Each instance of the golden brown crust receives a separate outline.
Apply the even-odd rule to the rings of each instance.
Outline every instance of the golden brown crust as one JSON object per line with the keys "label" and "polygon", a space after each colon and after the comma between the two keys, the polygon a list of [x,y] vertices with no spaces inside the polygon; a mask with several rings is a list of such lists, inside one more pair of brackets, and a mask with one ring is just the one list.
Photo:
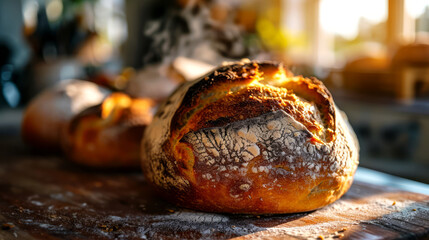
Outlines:
{"label": "golden brown crust", "polygon": [[147,129],[142,144],[142,164],[146,178],[163,194],[181,206],[208,211],[239,213],[286,213],[307,211],[319,208],[336,200],[349,189],[358,161],[358,146],[352,131],[336,109],[330,94],[319,80],[296,77],[283,69],[282,65],[269,62],[246,62],[221,67],[202,79],[184,85],[171,95],[169,100],[161,106],[152,124]]}
{"label": "golden brown crust", "polygon": [[[247,108],[247,114],[230,114],[229,118],[237,118],[246,119],[271,111],[282,109],[302,121],[310,120],[303,116],[304,109],[294,109],[304,99],[315,103],[319,110],[322,116],[326,126],[324,137],[329,142],[335,138],[335,112],[333,100],[331,95],[324,85],[318,80],[314,78],[293,77],[291,73],[286,71],[281,64],[269,62],[256,63],[255,61],[248,63],[242,63],[221,67],[216,70],[204,78],[204,81],[199,81],[189,88],[172,120],[172,131],[187,132],[189,128],[195,131],[199,127],[194,124],[188,124],[193,117],[195,122],[201,122],[196,115],[205,116],[204,122],[216,121],[221,117],[217,115],[232,113],[243,108]],[[255,113],[253,108],[261,108],[262,106],[253,104],[254,101],[259,101],[265,105],[263,112]],[[317,122],[311,121],[306,124],[307,128],[312,128]],[[241,119],[229,119],[233,122]],[[304,98],[299,100],[297,96]],[[219,104],[218,100],[224,102]],[[219,107],[213,106],[217,104]],[[178,134],[180,139],[181,134]]]}
{"label": "golden brown crust", "polygon": [[63,146],[64,151],[67,157],[73,161],[82,165],[100,168],[128,168],[140,166],[140,142],[145,128],[150,122],[152,118],[151,109],[155,103],[148,99],[132,99],[127,95],[120,93],[113,93],[99,105],[84,110],[80,114],[73,118],[68,129]]}

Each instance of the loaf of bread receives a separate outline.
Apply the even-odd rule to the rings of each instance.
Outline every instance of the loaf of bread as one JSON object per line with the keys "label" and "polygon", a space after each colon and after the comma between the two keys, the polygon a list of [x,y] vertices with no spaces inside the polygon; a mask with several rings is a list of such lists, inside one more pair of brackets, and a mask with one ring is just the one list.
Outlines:
{"label": "loaf of bread", "polygon": [[86,109],[72,119],[63,140],[63,150],[67,158],[81,165],[99,168],[139,168],[140,164],[140,144],[145,127],[150,123],[152,119],[154,102],[150,99],[136,98],[134,99],[123,93],[113,93],[102,102],[102,104]]}
{"label": "loaf of bread", "polygon": [[358,162],[358,142],[346,119],[335,105],[331,95],[324,85],[317,79],[294,76],[280,64],[271,62],[255,62],[245,61],[219,67],[208,75],[194,81],[183,84],[160,106],[152,122],[146,129],[142,143],[142,165],[145,177],[161,195],[182,207],[213,212],[264,214],[304,212],[320,208],[337,200],[350,188]]}
{"label": "loaf of bread", "polygon": [[24,113],[22,124],[21,133],[24,141],[39,150],[46,151],[59,151],[62,134],[67,126],[72,117],[87,108],[101,103],[104,98],[110,93],[110,91],[91,82],[79,80],[67,80],[61,82],[53,87],[48,89],[41,93],[34,99],[29,104]]}

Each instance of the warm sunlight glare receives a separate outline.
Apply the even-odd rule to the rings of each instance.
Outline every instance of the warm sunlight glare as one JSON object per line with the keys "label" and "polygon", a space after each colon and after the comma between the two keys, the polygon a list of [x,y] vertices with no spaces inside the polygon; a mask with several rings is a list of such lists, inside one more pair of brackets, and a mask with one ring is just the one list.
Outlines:
{"label": "warm sunlight glare", "polygon": [[429,7],[429,0],[407,0],[405,3],[405,8],[408,14],[415,18],[419,16],[424,12],[426,7]]}
{"label": "warm sunlight glare", "polygon": [[387,18],[387,1],[362,0],[358,1],[354,0],[321,0],[320,5],[320,19],[322,28],[329,33],[337,34],[349,39],[356,37],[358,30],[360,18],[363,18],[371,22],[376,23],[383,21]]}

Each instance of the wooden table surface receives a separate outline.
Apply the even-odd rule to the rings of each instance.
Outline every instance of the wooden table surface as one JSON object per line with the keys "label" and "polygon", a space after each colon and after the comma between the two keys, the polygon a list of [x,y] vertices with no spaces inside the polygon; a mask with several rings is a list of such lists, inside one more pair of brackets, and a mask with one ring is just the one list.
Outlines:
{"label": "wooden table surface", "polygon": [[404,239],[429,238],[429,195],[407,192],[399,188],[429,193],[427,185],[402,182],[392,176],[373,174],[367,174],[368,170],[360,169],[349,192],[335,203],[315,211],[304,213],[283,215],[261,216],[235,215],[205,213],[179,208],[160,199],[149,189],[140,172],[104,172],[85,169],[72,164],[57,155],[43,155],[32,152],[16,137],[3,136],[0,141],[0,239],[226,239],[230,238],[247,239],[328,239],[332,238],[351,239]]}

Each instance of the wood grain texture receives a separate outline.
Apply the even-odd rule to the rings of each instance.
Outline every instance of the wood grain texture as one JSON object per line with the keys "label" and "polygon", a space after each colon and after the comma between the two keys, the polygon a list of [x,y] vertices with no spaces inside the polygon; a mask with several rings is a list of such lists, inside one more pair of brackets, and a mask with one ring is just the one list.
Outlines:
{"label": "wood grain texture", "polygon": [[338,201],[324,208],[312,212],[284,215],[260,216],[215,214],[199,212],[178,208],[159,199],[150,189],[139,172],[100,172],[80,168],[64,160],[59,156],[42,155],[31,152],[17,138],[0,139],[0,226],[7,224],[14,226],[9,229],[5,227],[0,228],[0,239],[162,239],[226,239],[230,238],[245,239],[303,239],[323,237],[327,239],[331,238],[354,239],[404,239],[427,238],[429,231],[429,196],[420,194],[400,191],[393,188],[377,186],[362,182],[355,182],[348,193]]}

